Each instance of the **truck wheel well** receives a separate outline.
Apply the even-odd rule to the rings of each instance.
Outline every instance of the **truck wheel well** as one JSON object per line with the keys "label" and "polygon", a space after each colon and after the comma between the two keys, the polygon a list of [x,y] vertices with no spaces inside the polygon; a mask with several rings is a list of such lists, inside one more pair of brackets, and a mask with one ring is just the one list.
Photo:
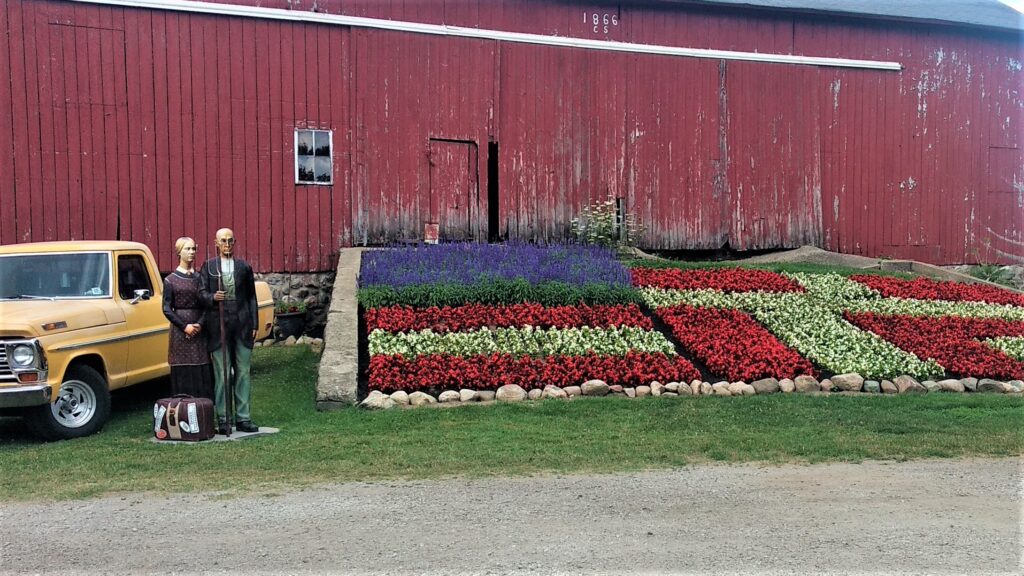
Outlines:
{"label": "truck wheel well", "polygon": [[[102,357],[95,354],[90,354],[88,355],[80,356],[75,358],[69,363],[65,369],[65,375],[73,366],[80,365],[86,365],[98,372],[106,381],[107,375]],[[109,381],[107,384],[109,389]]]}

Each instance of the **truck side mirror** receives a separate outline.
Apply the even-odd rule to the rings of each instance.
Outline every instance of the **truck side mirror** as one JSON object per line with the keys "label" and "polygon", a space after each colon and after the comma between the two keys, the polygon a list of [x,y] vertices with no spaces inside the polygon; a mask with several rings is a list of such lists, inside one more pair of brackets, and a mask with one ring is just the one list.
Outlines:
{"label": "truck side mirror", "polygon": [[135,289],[134,292],[134,298],[128,303],[134,305],[140,301],[149,300],[151,296],[150,290],[146,289]]}

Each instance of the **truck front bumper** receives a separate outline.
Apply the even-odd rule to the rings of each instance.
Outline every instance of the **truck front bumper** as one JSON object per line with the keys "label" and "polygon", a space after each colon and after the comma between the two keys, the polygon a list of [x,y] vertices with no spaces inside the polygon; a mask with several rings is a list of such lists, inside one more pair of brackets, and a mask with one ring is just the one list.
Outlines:
{"label": "truck front bumper", "polygon": [[51,399],[51,387],[47,384],[38,384],[36,385],[15,386],[7,387],[0,387],[0,408],[15,408],[36,406],[50,403]]}

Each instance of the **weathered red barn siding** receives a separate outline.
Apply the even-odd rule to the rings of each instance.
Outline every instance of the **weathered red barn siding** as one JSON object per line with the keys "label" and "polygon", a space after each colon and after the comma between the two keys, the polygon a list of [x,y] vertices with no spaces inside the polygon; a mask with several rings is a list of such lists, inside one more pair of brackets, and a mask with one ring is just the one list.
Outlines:
{"label": "weathered red barn siding", "polygon": [[[671,2],[623,3],[541,0],[402,2],[319,0],[318,12],[458,26],[683,47],[894,61],[905,67],[897,72],[597,51],[350,27],[37,0],[0,0],[0,79],[0,142],[0,242],[122,237],[148,242],[168,269],[174,266],[173,240],[182,233],[207,241],[219,225],[234,225],[245,255],[260,271],[329,270],[340,246],[421,237],[425,221],[439,221],[445,237],[553,239],[566,235],[570,219],[583,204],[614,195],[648,227],[642,243],[647,247],[760,249],[814,244],[848,253],[915,258],[938,263],[1024,260],[1024,162],[1021,155],[1021,42],[1016,34],[972,28],[703,7]],[[294,184],[294,135],[297,126],[334,130],[334,185],[308,186]],[[615,14],[617,24],[593,32],[592,14]],[[289,9],[287,0],[238,0],[238,4]],[[488,167],[497,148],[497,183],[491,183]],[[490,187],[497,186],[497,204],[490,206]],[[489,228],[490,211],[496,210],[497,230]]]}

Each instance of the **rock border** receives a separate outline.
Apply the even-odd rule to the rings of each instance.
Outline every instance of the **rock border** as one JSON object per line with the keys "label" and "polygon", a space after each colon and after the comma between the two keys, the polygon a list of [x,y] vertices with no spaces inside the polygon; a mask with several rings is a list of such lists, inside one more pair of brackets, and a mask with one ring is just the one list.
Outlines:
{"label": "rock border", "polygon": [[321,355],[324,349],[324,340],[321,338],[315,338],[303,335],[297,338],[294,336],[290,336],[286,339],[277,341],[271,338],[256,342],[253,346],[258,348],[267,347],[273,347],[309,345],[315,354]]}
{"label": "rock border", "polygon": [[422,406],[449,406],[475,403],[518,402],[529,400],[560,399],[571,400],[580,396],[596,397],[613,396],[636,398],[648,396],[669,397],[692,396],[742,396],[776,394],[805,394],[823,396],[834,394],[863,396],[878,395],[945,393],[994,393],[1024,396],[1024,381],[1018,380],[1005,381],[972,378],[919,381],[910,376],[902,375],[890,380],[875,381],[866,379],[855,373],[846,373],[819,381],[811,376],[800,376],[795,379],[764,378],[751,383],[722,381],[713,383],[697,380],[688,383],[672,382],[665,384],[655,381],[648,386],[626,387],[610,385],[599,379],[588,380],[579,386],[561,387],[550,385],[528,391],[515,384],[504,385],[495,391],[480,391],[469,389],[443,391],[437,398],[424,392],[408,393],[400,390],[389,395],[374,389],[358,406],[365,409],[408,408]]}

